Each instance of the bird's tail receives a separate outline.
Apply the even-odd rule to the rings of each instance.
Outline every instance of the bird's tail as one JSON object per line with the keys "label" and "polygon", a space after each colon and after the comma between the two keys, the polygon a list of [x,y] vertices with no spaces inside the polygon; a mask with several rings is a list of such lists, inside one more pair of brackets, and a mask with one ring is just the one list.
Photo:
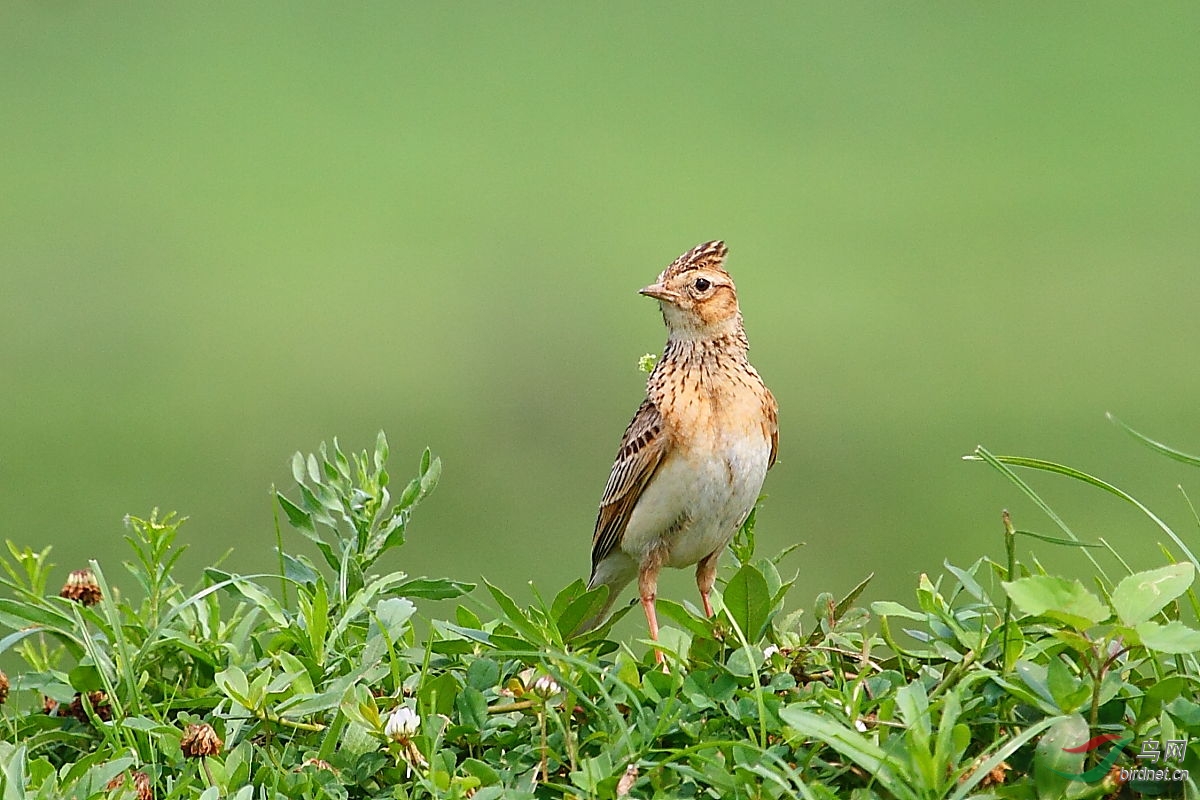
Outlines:
{"label": "bird's tail", "polygon": [[615,603],[624,587],[629,583],[632,578],[618,578],[614,576],[608,580],[602,580],[594,573],[587,586],[588,592],[602,584],[608,586],[609,593],[603,606],[597,613],[580,623],[570,635],[570,637],[578,636],[589,632],[601,626],[608,618]]}

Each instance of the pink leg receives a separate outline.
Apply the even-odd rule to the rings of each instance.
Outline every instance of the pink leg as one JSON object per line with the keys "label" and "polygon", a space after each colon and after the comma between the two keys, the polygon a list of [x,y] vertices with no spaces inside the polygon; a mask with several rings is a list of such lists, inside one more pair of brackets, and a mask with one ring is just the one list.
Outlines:
{"label": "pink leg", "polygon": [[[657,583],[657,577],[660,567],[655,563],[645,563],[639,573],[639,593],[641,602],[649,627],[650,638],[654,641],[658,640],[659,627],[657,621],[655,606]],[[665,665],[665,658],[660,650],[655,649],[655,658],[657,663]]]}
{"label": "pink leg", "polygon": [[717,550],[697,563],[696,574],[696,581],[701,597],[703,606],[706,616],[712,617],[714,613],[709,599],[711,591],[715,581],[717,566],[721,550]]}

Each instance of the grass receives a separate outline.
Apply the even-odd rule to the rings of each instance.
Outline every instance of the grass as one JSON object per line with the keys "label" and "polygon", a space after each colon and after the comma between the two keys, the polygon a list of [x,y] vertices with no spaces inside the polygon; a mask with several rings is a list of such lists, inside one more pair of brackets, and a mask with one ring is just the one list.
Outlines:
{"label": "grass", "polygon": [[[278,494],[277,570],[244,576],[215,565],[187,588],[177,573],[179,516],[128,518],[130,557],[120,565],[94,560],[53,594],[48,554],[8,543],[0,602],[0,653],[21,665],[8,682],[0,730],[0,798],[396,798],[687,797],[740,798],[1071,798],[1197,794],[1197,780],[1122,780],[1121,769],[1154,766],[1200,774],[1200,639],[1195,557],[1182,537],[1127,493],[1091,475],[1046,461],[973,453],[1041,507],[1059,530],[1055,535],[1018,528],[1006,514],[996,536],[1004,555],[920,576],[913,601],[857,602],[870,577],[839,596],[822,592],[806,611],[788,610],[795,579],[784,571],[788,553],[766,558],[756,553],[754,513],[732,543],[714,619],[688,604],[659,600],[668,673],[657,669],[647,642],[613,641],[612,622],[577,640],[565,636],[604,602],[605,588],[586,593],[580,580],[522,607],[500,586],[379,571],[380,557],[403,546],[415,510],[438,483],[442,465],[427,450],[401,490],[393,492],[383,434],[372,451],[346,454],[337,443],[293,460],[295,490]],[[1166,537],[1162,567],[1134,573],[1106,542],[1083,542],[1020,475],[1028,472],[1061,474],[1135,504]],[[1036,558],[1017,560],[1019,537],[1042,547],[1075,547],[1095,565],[1091,585],[1046,573]],[[459,600],[450,616],[423,616],[420,603]],[[1163,455],[1197,464],[1199,460],[1128,430]]]}

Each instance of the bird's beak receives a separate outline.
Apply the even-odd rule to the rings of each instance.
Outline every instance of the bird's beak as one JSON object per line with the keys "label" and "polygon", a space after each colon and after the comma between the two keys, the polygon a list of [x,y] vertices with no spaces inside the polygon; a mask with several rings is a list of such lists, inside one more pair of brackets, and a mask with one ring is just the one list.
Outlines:
{"label": "bird's beak", "polygon": [[654,283],[639,290],[639,294],[653,298],[665,302],[673,302],[677,299],[677,295],[669,290],[662,283]]}

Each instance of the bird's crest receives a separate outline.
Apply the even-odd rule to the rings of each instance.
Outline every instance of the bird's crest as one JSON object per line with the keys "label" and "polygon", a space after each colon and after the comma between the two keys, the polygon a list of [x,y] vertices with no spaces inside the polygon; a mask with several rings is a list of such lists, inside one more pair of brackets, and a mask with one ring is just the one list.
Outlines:
{"label": "bird's crest", "polygon": [[724,264],[728,251],[724,241],[711,241],[699,245],[681,255],[663,271],[661,278],[665,280],[696,269],[705,268],[725,272]]}

